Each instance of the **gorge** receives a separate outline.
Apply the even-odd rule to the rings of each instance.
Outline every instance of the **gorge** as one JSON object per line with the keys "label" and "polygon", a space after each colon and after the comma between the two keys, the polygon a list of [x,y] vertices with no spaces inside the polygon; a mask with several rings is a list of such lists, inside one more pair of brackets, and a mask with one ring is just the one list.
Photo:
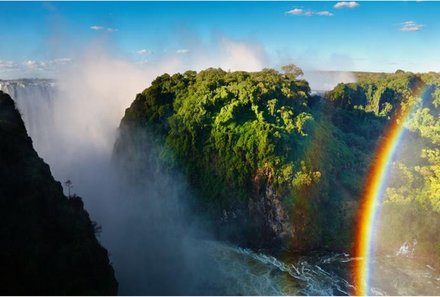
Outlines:
{"label": "gorge", "polygon": [[[357,211],[366,175],[377,143],[396,107],[409,101],[408,92],[418,81],[427,86],[423,103],[417,111],[396,160],[404,160],[414,146],[424,151],[432,166],[436,164],[434,149],[437,142],[434,117],[437,111],[437,76],[428,74],[399,73],[393,74],[356,74],[358,82],[338,85],[323,97],[312,95],[308,82],[290,74],[267,69],[259,72],[227,72],[217,69],[160,76],[146,90],[139,94],[125,113],[118,132],[100,133],[111,129],[93,131],[93,126],[99,126],[99,108],[84,118],[79,129],[69,130],[73,118],[68,114],[74,104],[74,96],[61,93],[53,80],[0,81],[0,89],[13,95],[38,152],[50,165],[56,178],[63,182],[68,179],[73,182],[73,191],[83,197],[86,210],[103,228],[99,240],[109,250],[121,294],[259,294],[292,295],[352,294],[355,285],[349,274],[358,261],[352,253]],[[390,201],[385,204],[381,233],[387,240],[376,240],[382,255],[375,260],[378,274],[370,294],[431,294],[439,289],[439,276],[435,264],[436,227],[439,221],[434,200],[403,200],[411,195],[407,180],[431,192],[418,173],[436,170],[416,158],[407,159],[407,163],[397,161],[389,188]],[[394,254],[417,237],[414,253]],[[405,230],[395,226],[402,225],[406,216],[397,216],[403,210],[414,218]],[[431,226],[425,226],[417,217],[430,216]],[[106,141],[94,141],[98,134]]]}

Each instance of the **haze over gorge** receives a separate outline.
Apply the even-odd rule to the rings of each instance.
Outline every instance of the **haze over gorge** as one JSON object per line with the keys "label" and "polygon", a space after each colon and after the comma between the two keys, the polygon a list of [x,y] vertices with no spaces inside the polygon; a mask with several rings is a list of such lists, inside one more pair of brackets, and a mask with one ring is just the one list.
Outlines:
{"label": "haze over gorge", "polygon": [[0,25],[7,29],[0,32],[0,267],[0,295],[440,295],[440,79],[438,2],[299,2],[0,2]]}

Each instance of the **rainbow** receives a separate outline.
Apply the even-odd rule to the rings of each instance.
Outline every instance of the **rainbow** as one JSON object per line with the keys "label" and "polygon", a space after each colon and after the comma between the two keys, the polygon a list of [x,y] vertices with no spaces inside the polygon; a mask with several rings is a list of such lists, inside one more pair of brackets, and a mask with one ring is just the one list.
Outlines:
{"label": "rainbow", "polygon": [[[369,295],[371,271],[371,262],[370,260],[373,255],[373,244],[375,227],[375,223],[379,215],[379,208],[389,169],[403,134],[404,130],[404,125],[411,115],[417,103],[411,106],[406,106],[398,110],[391,121],[378,145],[373,163],[371,167],[367,178],[364,195],[363,195],[358,224],[356,232],[356,243],[354,252],[356,257],[360,257],[359,265],[354,268],[354,279],[356,286],[355,295]],[[418,99],[425,89],[422,85],[417,85],[411,95]]]}

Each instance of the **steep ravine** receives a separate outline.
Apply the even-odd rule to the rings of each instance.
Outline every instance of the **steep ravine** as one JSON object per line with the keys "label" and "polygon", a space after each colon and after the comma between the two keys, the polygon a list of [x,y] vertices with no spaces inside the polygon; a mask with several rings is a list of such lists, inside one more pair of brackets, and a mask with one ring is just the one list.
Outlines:
{"label": "steep ravine", "polygon": [[76,196],[66,197],[60,183],[54,180],[49,167],[37,154],[19,113],[9,95],[0,91],[0,235],[0,295],[117,295],[118,286],[106,249],[101,246],[96,237],[96,223],[92,222],[88,214],[84,209],[81,198]]}

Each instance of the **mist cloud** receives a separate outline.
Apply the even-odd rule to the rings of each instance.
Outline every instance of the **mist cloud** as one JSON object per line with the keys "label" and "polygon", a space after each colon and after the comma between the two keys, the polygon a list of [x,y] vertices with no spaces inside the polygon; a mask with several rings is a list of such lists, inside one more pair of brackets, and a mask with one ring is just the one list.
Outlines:
{"label": "mist cloud", "polygon": [[[47,128],[52,130],[54,142],[45,148],[47,157],[53,159],[51,163],[64,167],[68,167],[68,158],[77,158],[90,152],[97,155],[110,155],[115,140],[117,128],[126,108],[131,104],[136,94],[148,87],[154,78],[164,73],[183,72],[187,70],[201,70],[208,67],[220,67],[227,70],[243,70],[254,71],[261,70],[267,62],[266,54],[263,47],[255,43],[234,40],[221,36],[215,40],[217,50],[213,52],[207,51],[208,45],[200,44],[186,55],[168,54],[146,63],[135,62],[129,59],[109,53],[107,41],[95,43],[71,59],[60,59],[46,64],[31,62],[34,67],[61,64],[65,65],[58,70],[57,79],[58,93],[59,100],[54,101],[55,121],[60,124]],[[148,50],[138,52],[147,54]],[[63,178],[69,178],[63,173]],[[56,152],[63,151],[62,155]]]}
{"label": "mist cloud", "polygon": [[304,77],[309,83],[312,90],[317,91],[327,91],[331,90],[339,83],[349,83],[356,82],[356,76],[352,72],[346,71],[320,71],[308,70],[304,72]]}
{"label": "mist cloud", "polygon": [[[230,282],[231,271],[226,270],[228,281],[218,266],[217,260],[200,238],[211,239],[209,230],[203,229],[186,204],[186,199],[193,194],[184,175],[177,171],[173,172],[166,171],[159,167],[149,176],[140,175],[130,180],[111,162],[112,152],[121,118],[137,94],[149,86],[155,77],[162,74],[204,69],[208,67],[220,67],[226,70],[258,71],[271,64],[264,46],[255,41],[232,39],[222,35],[215,35],[210,42],[194,42],[182,45],[180,52],[170,51],[147,62],[132,60],[112,49],[108,40],[98,40],[77,53],[72,58],[44,64],[33,61],[29,64],[33,66],[65,64],[57,70],[55,99],[51,101],[46,123],[40,125],[48,137],[38,142],[37,151],[50,166],[55,178],[62,182],[68,179],[73,182],[73,191],[82,197],[92,218],[102,225],[103,231],[100,240],[110,253],[122,294],[152,295],[199,294],[223,294],[224,283]],[[136,53],[140,56],[149,54],[147,49],[141,49]],[[7,67],[14,66],[9,62],[4,62]],[[106,30],[103,26],[96,31]],[[146,142],[154,149],[152,142]]]}
{"label": "mist cloud", "polygon": [[[259,70],[267,63],[264,49],[256,43],[233,40],[222,36],[213,40],[217,46],[215,52],[206,51],[208,44],[195,44],[187,54],[170,53],[147,63],[138,63],[120,55],[110,53],[108,41],[95,42],[75,56],[57,72],[56,83],[57,90],[51,105],[40,118],[48,120],[40,126],[48,137],[35,142],[37,151],[50,166],[56,179],[62,182],[68,179],[73,182],[73,191],[82,197],[92,218],[102,225],[103,231],[100,239],[111,255],[122,294],[170,294],[198,294],[209,292],[220,292],[216,288],[222,276],[216,267],[215,260],[207,253],[202,241],[194,239],[194,235],[210,238],[209,233],[200,228],[193,215],[189,215],[185,200],[191,193],[184,176],[177,172],[166,172],[158,168],[151,177],[138,176],[139,181],[128,183],[122,172],[111,163],[112,151],[121,118],[137,94],[145,89],[155,77],[166,72],[173,73],[193,69],[198,70],[208,67],[220,67],[233,70]],[[41,99],[35,102],[45,102]],[[31,108],[31,112],[38,110]]]}

